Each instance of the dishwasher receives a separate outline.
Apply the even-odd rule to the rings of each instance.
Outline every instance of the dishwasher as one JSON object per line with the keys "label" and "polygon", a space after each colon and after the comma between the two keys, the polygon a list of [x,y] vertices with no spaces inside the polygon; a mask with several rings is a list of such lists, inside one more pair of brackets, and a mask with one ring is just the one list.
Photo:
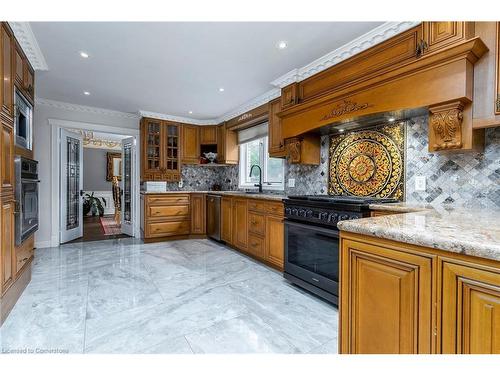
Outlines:
{"label": "dishwasher", "polygon": [[221,197],[217,195],[208,194],[206,202],[207,208],[206,223],[207,233],[208,237],[221,242]]}

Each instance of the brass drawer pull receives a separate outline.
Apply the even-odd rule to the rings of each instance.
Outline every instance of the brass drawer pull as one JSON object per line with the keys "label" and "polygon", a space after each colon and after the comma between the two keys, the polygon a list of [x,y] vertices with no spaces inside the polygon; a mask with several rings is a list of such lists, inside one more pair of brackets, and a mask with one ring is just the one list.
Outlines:
{"label": "brass drawer pull", "polygon": [[258,245],[258,243],[255,243],[255,242],[250,245],[253,247],[257,247]]}

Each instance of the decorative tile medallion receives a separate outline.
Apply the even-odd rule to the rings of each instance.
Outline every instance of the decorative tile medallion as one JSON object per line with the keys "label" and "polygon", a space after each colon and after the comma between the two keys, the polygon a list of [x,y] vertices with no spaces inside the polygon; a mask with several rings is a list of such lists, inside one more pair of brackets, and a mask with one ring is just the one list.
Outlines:
{"label": "decorative tile medallion", "polygon": [[367,130],[355,131],[350,133],[332,136],[330,142],[330,156],[329,195],[342,195],[367,196],[381,198],[391,198],[402,199],[404,195],[404,171],[405,129],[404,124],[389,124]]}

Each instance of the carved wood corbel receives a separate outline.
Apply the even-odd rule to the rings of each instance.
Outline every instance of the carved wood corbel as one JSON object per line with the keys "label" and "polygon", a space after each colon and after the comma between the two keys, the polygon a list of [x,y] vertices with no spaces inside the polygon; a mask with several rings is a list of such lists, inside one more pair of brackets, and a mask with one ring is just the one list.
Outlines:
{"label": "carved wood corbel", "polygon": [[301,159],[301,140],[297,137],[293,137],[295,138],[290,138],[286,140],[285,145],[286,143],[287,157],[288,161],[293,164],[300,163]]}
{"label": "carved wood corbel", "polygon": [[452,102],[440,105],[429,107],[429,151],[449,150],[462,148],[462,127],[464,103],[459,101]]}

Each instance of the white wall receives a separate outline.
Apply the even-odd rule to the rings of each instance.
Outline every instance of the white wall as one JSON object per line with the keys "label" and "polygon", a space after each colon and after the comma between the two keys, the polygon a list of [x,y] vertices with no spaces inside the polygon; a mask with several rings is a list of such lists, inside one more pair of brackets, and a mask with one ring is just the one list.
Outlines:
{"label": "white wall", "polygon": [[40,218],[39,229],[35,235],[36,247],[49,247],[52,239],[51,238],[52,198],[51,193],[52,189],[50,175],[51,167],[51,128],[48,122],[49,119],[55,119],[82,122],[117,127],[116,133],[120,134],[120,129],[139,129],[139,118],[130,116],[123,113],[103,110],[101,111],[97,110],[93,111],[86,107],[81,107],[69,105],[56,104],[44,104],[36,103],[34,111],[34,158],[39,161],[39,177],[41,181],[39,188],[39,202]]}

